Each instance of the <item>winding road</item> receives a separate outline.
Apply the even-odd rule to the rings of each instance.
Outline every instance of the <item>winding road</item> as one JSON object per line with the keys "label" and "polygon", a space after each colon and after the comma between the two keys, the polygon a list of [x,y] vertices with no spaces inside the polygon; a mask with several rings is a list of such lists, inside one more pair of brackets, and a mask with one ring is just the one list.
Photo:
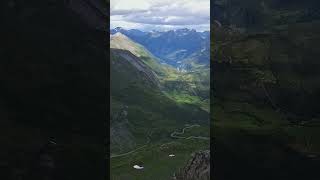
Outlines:
{"label": "winding road", "polygon": [[121,154],[115,155],[110,155],[110,158],[119,157],[128,155],[133,153],[147,146],[147,144],[146,144],[142,146],[129,152]]}
{"label": "winding road", "polygon": [[148,139],[145,145],[139,147],[131,151],[125,153],[114,155],[110,155],[110,159],[116,157],[127,156],[125,155],[131,154],[145,147],[150,143],[152,134],[153,132],[153,130],[151,130],[147,138],[148,138]]}
{"label": "winding road", "polygon": [[210,140],[210,138],[209,137],[195,136],[184,137],[182,136],[176,136],[178,135],[182,135],[184,134],[186,129],[189,129],[195,127],[200,127],[200,125],[196,124],[195,125],[191,125],[184,128],[183,128],[181,132],[174,131],[170,136],[173,138],[184,139],[199,139],[206,140]]}
{"label": "winding road", "polygon": [[[200,127],[200,125],[196,124],[195,125],[191,125],[184,128],[183,128],[181,132],[174,131],[169,135],[173,138],[182,139],[197,139],[206,140],[210,140],[210,138],[209,137],[195,136],[184,137],[182,136],[176,136],[178,135],[182,135],[184,134],[186,129],[189,129],[195,127]],[[151,141],[150,136],[151,136],[153,132],[152,130],[148,136],[148,140],[146,144],[131,151],[125,153],[114,155],[110,155],[110,159],[112,158],[125,156],[133,153],[147,146],[150,142]],[[163,143],[161,146],[164,145]],[[167,144],[169,143],[164,143]]]}

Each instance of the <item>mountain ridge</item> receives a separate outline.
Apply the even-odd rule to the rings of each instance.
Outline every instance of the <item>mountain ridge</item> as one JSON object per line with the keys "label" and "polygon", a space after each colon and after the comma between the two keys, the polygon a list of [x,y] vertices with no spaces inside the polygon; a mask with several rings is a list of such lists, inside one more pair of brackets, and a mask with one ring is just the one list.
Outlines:
{"label": "mountain ridge", "polygon": [[[156,57],[158,58],[161,63],[165,63],[179,69],[190,70],[183,68],[187,66],[192,67],[190,61],[202,65],[210,65],[210,58],[209,54],[210,50],[210,31],[198,32],[193,29],[182,28],[182,29],[163,31],[154,31],[146,32],[135,29],[126,30],[126,29],[118,27],[110,30],[111,35],[115,34],[120,32],[128,37],[134,41],[142,45],[150,52]],[[207,55],[203,57],[203,51],[205,51]]]}

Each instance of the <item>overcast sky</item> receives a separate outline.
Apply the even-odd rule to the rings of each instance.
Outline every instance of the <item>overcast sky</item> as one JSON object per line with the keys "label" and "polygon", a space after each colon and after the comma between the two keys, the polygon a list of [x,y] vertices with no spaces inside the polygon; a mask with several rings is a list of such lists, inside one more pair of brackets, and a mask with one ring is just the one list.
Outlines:
{"label": "overcast sky", "polygon": [[190,28],[195,29],[198,31],[210,30],[210,0],[110,0],[111,12],[110,22],[111,28],[120,27],[127,29],[138,29],[146,31],[155,30],[166,30],[184,28]]}

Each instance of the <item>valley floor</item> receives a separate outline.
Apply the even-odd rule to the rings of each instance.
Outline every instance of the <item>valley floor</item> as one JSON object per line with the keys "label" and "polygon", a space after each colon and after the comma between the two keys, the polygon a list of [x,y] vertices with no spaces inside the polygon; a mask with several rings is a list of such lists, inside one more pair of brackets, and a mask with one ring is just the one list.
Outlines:
{"label": "valley floor", "polygon": [[[164,142],[151,142],[127,153],[111,156],[111,180],[134,179],[140,180],[146,179],[157,179],[161,180],[173,178],[174,173],[178,172],[179,169],[183,167],[190,158],[192,153],[196,151],[209,149],[209,127],[204,127],[197,125],[186,125],[180,130],[175,131],[170,134],[171,139]],[[132,167],[137,164],[145,167],[141,170],[137,170]],[[199,132],[206,132],[206,134],[200,133]],[[170,157],[171,154],[175,155]]]}

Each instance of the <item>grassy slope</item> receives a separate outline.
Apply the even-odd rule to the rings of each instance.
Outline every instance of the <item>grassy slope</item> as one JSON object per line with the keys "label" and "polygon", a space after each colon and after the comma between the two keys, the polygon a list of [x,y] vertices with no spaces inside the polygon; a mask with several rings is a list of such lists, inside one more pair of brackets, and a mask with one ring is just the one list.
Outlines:
{"label": "grassy slope", "polygon": [[160,64],[156,57],[155,57],[147,50],[141,45],[132,41],[131,39],[122,34],[118,33],[119,34],[111,36],[111,48],[123,49],[128,50],[138,57],[156,73],[161,83],[162,89],[170,98],[178,103],[183,104],[189,104],[199,106],[203,109],[209,112],[209,90],[210,86],[209,83],[210,75],[210,68],[197,65],[192,65],[193,72],[180,72],[168,65]]}
{"label": "grassy slope", "polygon": [[[136,56],[153,71],[160,82],[160,88],[153,86],[147,86],[146,80],[133,68],[119,56],[112,54],[111,59],[111,78],[112,112],[117,113],[123,106],[128,105],[127,112],[128,113],[126,127],[134,138],[130,140],[135,142],[135,146],[125,149],[120,149],[115,146],[111,149],[113,154],[124,153],[137,148],[144,147],[136,152],[122,157],[115,157],[111,159],[111,169],[112,179],[167,179],[177,172],[178,168],[183,166],[190,157],[191,153],[197,150],[208,149],[209,141],[203,140],[175,140],[170,137],[171,133],[187,124],[202,124],[201,128],[207,132],[206,134],[191,130],[186,132],[186,136],[199,136],[204,135],[208,136],[209,130],[208,126],[209,92],[209,71],[186,73],[179,72],[175,69],[167,65],[160,64],[158,60],[142,46],[132,41],[123,35],[119,35],[111,37],[111,47],[128,50]],[[131,167],[138,162],[142,162],[146,167],[143,172],[136,171]],[[169,150],[177,156],[173,159],[168,157]],[[161,145],[168,143],[168,149],[164,150],[160,148]],[[145,146],[147,142],[150,142]]]}
{"label": "grassy slope", "polygon": [[[112,166],[111,173],[112,171],[111,179],[116,180],[134,179],[138,180],[159,179],[169,179],[176,172],[190,159],[190,155],[195,151],[204,150],[208,149],[209,141],[205,140],[169,140],[162,143],[152,143],[136,152],[127,156],[113,158],[111,161]],[[138,164],[145,167],[141,172],[132,168],[132,166]],[[172,158],[168,156],[170,154],[175,154],[175,157]],[[197,136],[197,133],[191,134]]]}
{"label": "grassy slope", "polygon": [[[182,140],[176,141],[169,136],[174,131],[182,127],[186,124],[198,123],[204,126],[208,126],[208,113],[196,106],[191,104],[178,103],[164,95],[157,86],[149,85],[147,80],[120,56],[116,53],[112,53],[111,60],[111,95],[112,101],[111,112],[115,113],[124,106],[128,106],[127,112],[128,126],[128,130],[134,138],[132,139],[136,144],[134,148],[123,149],[121,151],[116,147],[111,149],[113,154],[124,153],[144,145],[150,141],[146,147],[132,154],[122,157],[115,157],[111,159],[111,175],[112,179],[144,179],[157,178],[166,179],[173,175],[173,174],[178,167],[182,167],[193,151],[208,148],[208,144],[204,142],[200,147],[197,140],[184,141],[180,142]],[[174,148],[172,152],[177,154],[176,159],[168,159],[168,151],[163,151],[158,147],[163,143],[172,142],[181,144]],[[142,173],[131,168],[135,162],[143,162],[146,167]],[[156,169],[154,164],[158,164]]]}

